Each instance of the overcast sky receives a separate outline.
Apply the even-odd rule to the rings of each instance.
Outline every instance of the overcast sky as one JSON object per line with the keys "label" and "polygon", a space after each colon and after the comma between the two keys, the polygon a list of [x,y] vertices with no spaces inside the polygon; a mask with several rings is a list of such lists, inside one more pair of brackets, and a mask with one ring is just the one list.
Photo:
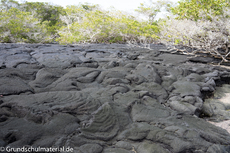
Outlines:
{"label": "overcast sky", "polygon": [[[140,4],[141,3],[145,2],[149,2],[149,0],[26,0],[24,1],[33,2],[51,2],[49,3],[60,5],[64,7],[67,5],[78,5],[80,2],[83,3],[87,2],[93,4],[99,4],[102,8],[107,9],[111,6],[115,7],[116,9],[128,12],[132,12],[134,9],[138,9],[137,8]],[[179,0],[172,0],[170,1],[176,2]],[[151,0],[153,1],[155,0]]]}

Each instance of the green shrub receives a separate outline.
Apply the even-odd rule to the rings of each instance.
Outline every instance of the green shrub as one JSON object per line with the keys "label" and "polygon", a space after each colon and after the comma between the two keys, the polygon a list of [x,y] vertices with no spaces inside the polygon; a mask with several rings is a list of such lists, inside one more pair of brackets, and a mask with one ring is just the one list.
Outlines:
{"label": "green shrub", "polygon": [[126,15],[124,13],[117,11],[104,11],[94,7],[94,9],[86,10],[80,6],[69,6],[66,8],[67,16],[62,16],[62,20],[67,24],[59,30],[60,37],[56,40],[62,43],[79,43],[83,42],[83,43],[87,42],[92,43],[103,43],[101,42],[110,43],[117,43],[134,42],[138,43],[143,41],[147,41],[151,42],[157,38],[157,34],[160,30],[156,24],[151,24],[147,22],[143,22],[139,21],[132,16]]}
{"label": "green shrub", "polygon": [[[194,0],[182,0],[184,1],[179,1],[177,6],[176,7],[172,7],[171,10],[174,15],[177,15],[177,19],[188,19],[196,21],[205,17],[206,19],[211,20],[211,17],[212,16],[220,15],[224,13],[224,10],[225,8],[230,6],[230,1],[228,0],[198,0],[200,1]],[[211,14],[211,16],[209,15]]]}
{"label": "green shrub", "polygon": [[99,5],[91,5],[87,3],[74,6],[69,6],[65,9],[59,6],[51,5],[47,3],[39,2],[25,2],[20,4],[16,1],[12,0],[1,0],[0,9],[1,9],[0,16],[0,42],[25,42],[30,43],[43,42],[51,42],[54,40],[64,44],[69,43],[137,43],[150,43],[157,39],[158,39],[159,27],[156,22],[142,21],[138,20],[134,17],[118,11],[107,11],[100,9]]}
{"label": "green shrub", "polygon": [[[195,47],[195,50],[187,54],[196,54],[198,49],[199,51],[214,57],[223,59],[221,60],[228,63],[230,54],[230,22],[229,18],[230,14],[230,8],[227,6],[221,8],[221,13],[217,13],[216,11],[210,12],[212,11],[206,12],[201,10],[198,16],[193,16],[193,14],[189,14],[192,16],[187,16],[183,19],[180,15],[175,18],[172,17],[160,24],[162,26],[161,31],[161,40],[167,43],[178,44],[190,47],[194,49]],[[212,7],[213,9],[216,7]]]}
{"label": "green shrub", "polygon": [[0,42],[26,42],[30,43],[39,42],[44,42],[49,41],[49,36],[47,36],[45,26],[40,24],[39,20],[33,17],[30,13],[21,11],[18,9],[13,7],[8,10],[2,10],[0,13]]}
{"label": "green shrub", "polygon": [[44,22],[47,29],[47,32],[49,32],[51,36],[52,35],[56,35],[57,33],[57,31],[63,24],[60,18],[60,15],[65,15],[65,12],[63,7],[49,4],[50,3],[40,2],[25,2],[20,5],[20,10],[24,11],[25,12],[29,12],[34,15],[33,16],[39,20],[41,24],[44,24]]}

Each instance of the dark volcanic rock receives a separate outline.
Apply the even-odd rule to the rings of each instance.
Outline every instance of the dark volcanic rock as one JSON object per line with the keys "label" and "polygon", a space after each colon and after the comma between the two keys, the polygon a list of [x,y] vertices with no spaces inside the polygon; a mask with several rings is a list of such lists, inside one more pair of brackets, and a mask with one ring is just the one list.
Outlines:
{"label": "dark volcanic rock", "polygon": [[[212,124],[206,120],[217,121],[230,120],[229,110],[230,106],[228,97],[230,92],[229,85],[224,85],[222,89],[218,85],[229,82],[230,76],[230,71],[226,68],[203,64],[212,61],[208,58],[193,58],[183,55],[171,54],[165,45],[150,45],[151,49],[147,49],[135,47],[130,47],[124,44],[99,44],[63,46],[59,45],[25,44],[0,44],[0,143],[0,147],[21,147],[25,146],[42,147],[72,147],[76,153],[159,153],[201,153],[205,152],[212,153],[225,153],[230,152],[230,134],[226,130]],[[216,91],[213,99],[204,99]]]}

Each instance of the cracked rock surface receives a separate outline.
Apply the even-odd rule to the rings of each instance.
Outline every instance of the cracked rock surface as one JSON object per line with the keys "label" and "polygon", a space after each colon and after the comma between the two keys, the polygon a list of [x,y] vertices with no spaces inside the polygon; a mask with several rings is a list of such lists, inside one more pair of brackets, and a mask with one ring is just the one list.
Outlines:
{"label": "cracked rock surface", "polygon": [[[20,147],[24,146],[43,147],[73,147],[75,153],[201,153],[230,153],[230,133],[219,126],[215,126],[211,122],[230,120],[230,104],[229,99],[219,100],[224,95],[228,95],[230,88],[226,84],[222,90],[217,85],[230,81],[230,71],[225,68],[202,63],[194,62],[190,56],[174,54],[163,44],[151,45],[151,49],[135,47],[130,47],[124,44],[107,44],[73,45],[68,46],[52,44],[0,44],[0,147]],[[214,93],[218,89],[212,100],[204,100],[210,95]]]}

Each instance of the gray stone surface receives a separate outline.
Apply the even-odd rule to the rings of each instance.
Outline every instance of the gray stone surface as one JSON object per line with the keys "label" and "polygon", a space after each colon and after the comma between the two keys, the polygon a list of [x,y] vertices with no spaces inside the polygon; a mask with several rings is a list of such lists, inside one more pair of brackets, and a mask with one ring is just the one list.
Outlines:
{"label": "gray stone surface", "polygon": [[42,147],[72,147],[75,153],[201,153],[225,153],[230,152],[230,134],[226,130],[212,124],[208,121],[218,122],[230,119],[230,102],[225,96],[229,96],[230,90],[229,84],[219,88],[219,85],[229,83],[230,75],[229,69],[218,66],[213,66],[206,63],[212,59],[196,58],[174,54],[162,44],[156,45],[152,44],[150,49],[129,46],[125,44],[58,45],[53,44],[0,44],[0,147],[21,147],[25,146]]}

